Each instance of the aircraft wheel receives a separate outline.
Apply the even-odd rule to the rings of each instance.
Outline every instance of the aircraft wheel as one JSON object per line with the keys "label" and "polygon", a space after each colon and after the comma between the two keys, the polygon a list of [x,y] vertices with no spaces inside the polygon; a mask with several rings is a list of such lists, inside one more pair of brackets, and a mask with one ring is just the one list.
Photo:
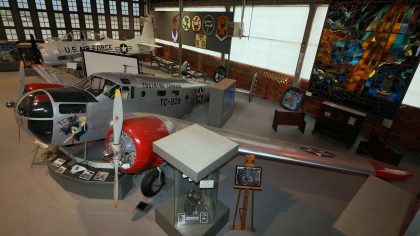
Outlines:
{"label": "aircraft wheel", "polygon": [[144,175],[143,180],[142,178],[141,188],[142,194],[147,197],[152,197],[157,194],[165,183],[165,175],[163,171],[160,171],[156,168],[152,168],[154,169],[149,169]]}

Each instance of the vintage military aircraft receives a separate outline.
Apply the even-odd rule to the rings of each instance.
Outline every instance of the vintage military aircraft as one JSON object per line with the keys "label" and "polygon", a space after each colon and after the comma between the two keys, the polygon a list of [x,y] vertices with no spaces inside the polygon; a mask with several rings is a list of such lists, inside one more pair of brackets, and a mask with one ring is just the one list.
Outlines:
{"label": "vintage military aircraft", "polygon": [[[50,65],[66,65],[67,62],[81,62],[81,51],[85,49],[101,51],[117,52],[125,54],[139,54],[151,51],[160,46],[156,45],[154,36],[153,25],[150,18],[144,18],[144,24],[141,36],[134,38],[134,39],[122,41],[108,38],[92,31],[73,31],[61,38],[49,38],[45,40],[45,43],[37,45],[34,40],[31,40],[33,48],[38,48],[39,53],[35,50],[35,55],[41,54],[40,62]],[[35,58],[36,62],[39,58]]]}
{"label": "vintage military aircraft", "polygon": [[[113,160],[115,172],[136,173],[149,169],[143,178],[141,189],[145,196],[150,197],[159,192],[164,182],[164,175],[158,167],[164,162],[158,155],[153,152],[153,142],[182,129],[190,124],[172,117],[179,117],[191,110],[192,104],[200,103],[208,97],[208,86],[198,83],[177,79],[162,79],[140,75],[113,73],[100,73],[93,75],[71,87],[47,88],[31,87],[35,90],[28,89],[26,94],[18,100],[15,110],[16,122],[27,131],[43,142],[55,145],[67,145],[105,138],[105,146],[104,157]],[[359,174],[374,175],[387,179],[405,179],[412,174],[395,167],[381,162],[369,160],[353,155],[338,153],[332,153],[326,150],[264,138],[227,130],[207,127],[211,130],[230,139],[239,144],[239,153],[246,154],[253,154],[259,157]],[[118,184],[118,173],[114,177]],[[109,129],[112,120],[115,125]],[[114,190],[119,187],[115,183]],[[114,133],[118,134],[114,140]],[[113,111],[112,105],[117,112]]]}
{"label": "vintage military aircraft", "polygon": [[209,97],[209,86],[205,84],[178,79],[166,78],[157,78],[149,76],[118,73],[96,73],[71,86],[48,84],[29,84],[25,86],[25,94],[16,104],[16,117],[18,124],[41,141],[47,144],[57,145],[74,144],[103,139],[112,120],[112,107],[115,90],[120,88],[125,112],[130,113],[141,111],[156,113],[173,117],[180,117],[191,111],[193,105],[203,102]]}
{"label": "vintage military aircraft", "polygon": [[[144,177],[141,185],[141,189],[144,195],[150,197],[159,192],[164,182],[164,175],[158,167],[163,163],[163,159],[153,152],[153,142],[172,134],[192,124],[192,123],[174,118],[148,113],[135,113],[123,119],[122,105],[121,99],[114,99],[113,126],[109,129],[105,139],[106,154],[114,160],[115,174],[120,170],[127,173],[135,173],[147,168],[151,168]],[[238,154],[252,154],[260,158],[311,166],[345,172],[367,175],[373,175],[385,179],[404,179],[412,175],[409,172],[402,170],[395,166],[374,160],[369,160],[352,154],[334,153],[317,148],[265,138],[243,133],[212,127],[205,127],[239,144]],[[118,203],[118,179],[116,174],[114,185],[114,203]],[[115,97],[120,96],[118,90]],[[117,168],[120,164],[121,169]]]}

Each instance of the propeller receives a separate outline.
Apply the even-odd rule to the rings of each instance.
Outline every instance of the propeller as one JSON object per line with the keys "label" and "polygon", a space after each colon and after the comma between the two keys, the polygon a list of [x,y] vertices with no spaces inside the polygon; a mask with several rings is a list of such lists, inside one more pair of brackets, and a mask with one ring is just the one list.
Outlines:
{"label": "propeller", "polygon": [[42,62],[42,57],[41,53],[38,48],[36,42],[36,41],[33,35],[31,34],[30,33],[31,43],[31,48],[33,52],[33,57],[35,64],[41,64]]}
{"label": "propeller", "polygon": [[24,63],[21,59],[20,63],[19,72],[19,89],[18,98],[19,98],[23,95],[24,91],[25,81],[25,72]]}
{"label": "propeller", "polygon": [[119,161],[121,154],[121,149],[120,138],[122,129],[123,119],[123,111],[121,93],[119,89],[116,89],[114,98],[113,113],[113,133],[114,137],[112,147],[114,154],[113,158],[115,174],[114,175],[114,207],[118,207],[118,179]]}
{"label": "propeller", "polygon": [[[19,87],[18,98],[22,97],[23,93],[24,95],[25,78],[25,71],[24,64],[23,60],[20,61],[19,74]],[[18,137],[19,143],[21,139],[20,130],[20,125],[18,125]],[[15,104],[16,105],[17,101]]]}
{"label": "propeller", "polygon": [[[6,105],[7,108],[13,108],[16,106],[17,102],[18,99],[22,96],[24,92],[25,80],[25,74],[24,63],[21,59],[20,63],[19,72],[19,84],[17,100],[15,101],[7,101],[5,105]],[[18,124],[18,136],[20,142],[20,127]]]}

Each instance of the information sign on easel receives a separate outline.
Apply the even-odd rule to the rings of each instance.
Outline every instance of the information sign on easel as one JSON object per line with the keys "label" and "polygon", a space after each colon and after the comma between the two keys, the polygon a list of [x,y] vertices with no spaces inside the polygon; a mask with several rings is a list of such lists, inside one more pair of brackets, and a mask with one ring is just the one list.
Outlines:
{"label": "information sign on easel", "polygon": [[[229,228],[233,230],[242,230],[255,231],[255,227],[253,225],[254,203],[254,190],[262,190],[261,183],[262,167],[255,167],[255,156],[251,155],[246,155],[246,161],[245,166],[237,166],[235,176],[235,183],[234,188],[239,189],[235,211],[233,223]],[[246,225],[247,212],[248,208],[249,190],[252,193],[251,198],[251,225],[249,226]],[[239,208],[240,218],[240,225],[235,225],[242,190],[244,190],[244,195],[243,199],[242,208]]]}

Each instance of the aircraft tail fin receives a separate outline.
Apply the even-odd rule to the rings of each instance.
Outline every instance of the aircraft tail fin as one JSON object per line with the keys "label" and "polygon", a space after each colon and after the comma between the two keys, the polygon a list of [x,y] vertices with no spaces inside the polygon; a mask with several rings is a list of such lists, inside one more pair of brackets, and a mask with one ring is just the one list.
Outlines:
{"label": "aircraft tail fin", "polygon": [[140,36],[128,41],[132,41],[133,43],[142,44],[142,43],[146,44],[150,44],[154,45],[155,43],[155,39],[153,26],[152,19],[150,17],[144,18],[144,23],[142,33]]}
{"label": "aircraft tail fin", "polygon": [[141,36],[140,36],[128,41],[130,42],[127,43],[136,44],[139,46],[140,52],[141,53],[154,50],[154,48],[159,47],[161,47],[155,44],[154,27],[153,28],[152,18],[150,17],[146,17],[142,19],[144,20],[143,28]]}

